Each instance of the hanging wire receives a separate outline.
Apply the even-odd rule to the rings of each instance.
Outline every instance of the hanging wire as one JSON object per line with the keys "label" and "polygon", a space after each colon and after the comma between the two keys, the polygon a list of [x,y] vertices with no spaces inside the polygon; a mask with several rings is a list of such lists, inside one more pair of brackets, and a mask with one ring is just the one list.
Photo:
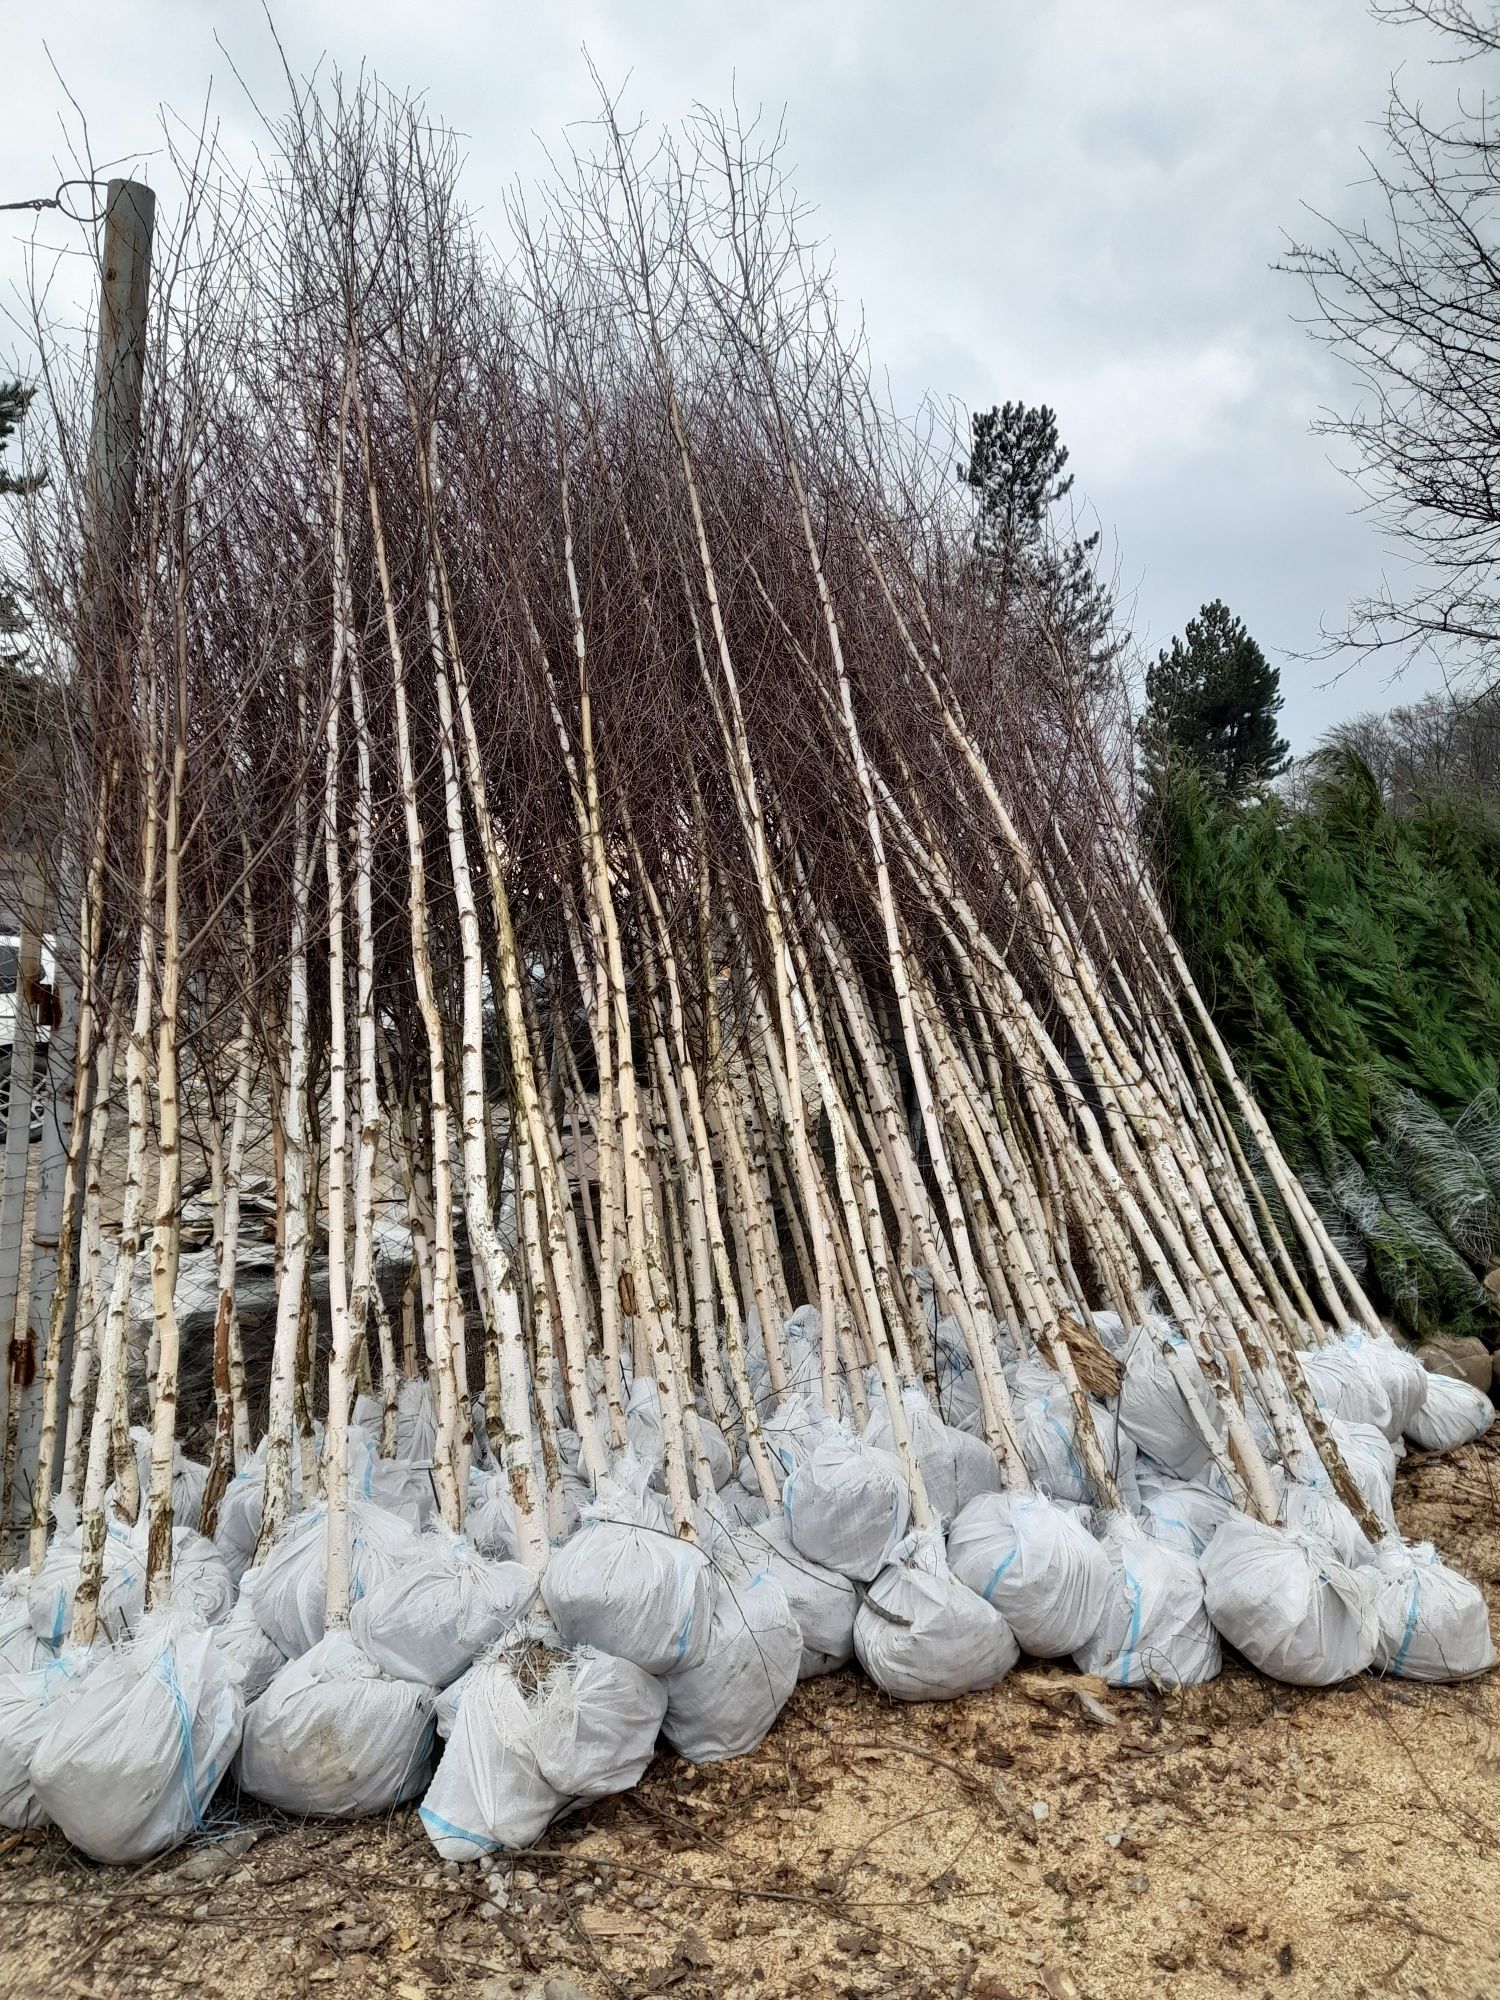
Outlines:
{"label": "hanging wire", "polygon": [[98,222],[102,217],[104,210],[96,205],[90,214],[81,214],[65,203],[63,197],[68,189],[78,187],[97,189],[108,184],[92,178],[75,178],[61,181],[52,197],[40,197],[0,203],[0,212],[57,210],[76,222]]}

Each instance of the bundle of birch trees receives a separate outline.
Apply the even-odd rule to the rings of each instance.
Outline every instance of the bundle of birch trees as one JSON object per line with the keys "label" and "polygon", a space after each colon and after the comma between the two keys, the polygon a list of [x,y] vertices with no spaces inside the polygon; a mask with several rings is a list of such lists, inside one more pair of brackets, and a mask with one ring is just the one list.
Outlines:
{"label": "bundle of birch trees", "polygon": [[[1190,1680],[1217,1669],[1219,1631],[1268,1672],[1473,1671],[1494,1657],[1479,1593],[1395,1532],[1389,1483],[1404,1435],[1421,1439],[1429,1382],[1384,1330],[1246,1092],[1160,915],[1128,812],[1128,745],[1070,631],[1019,591],[997,610],[949,448],[884,411],[782,174],[777,144],[708,116],[649,143],[604,108],[596,145],[507,211],[499,248],[462,208],[456,147],[421,108],[364,83],[297,94],[251,185],[205,145],[177,158],[183,196],[153,273],[128,533],[104,537],[87,467],[89,371],[44,342],[54,444],[25,514],[38,649],[55,689],[64,841],[54,871],[63,1024],[47,1051],[60,1113],[36,1165],[29,1271],[0,1228],[16,1325],[4,1385],[6,1518],[20,1542],[0,1602],[11,1679],[0,1682],[0,1812],[52,1816],[94,1852],[134,1856],[200,1825],[238,1743],[244,1788],[302,1810],[371,1810],[425,1786],[437,1688],[469,1688],[438,1721],[478,1770],[527,1745],[529,1798],[427,1817],[457,1854],[534,1837],[560,1801],[631,1781],[661,1725],[688,1755],[729,1755],[762,1735],[798,1676],[858,1655],[892,1693],[949,1694],[999,1678],[1019,1645],[1085,1659],[1121,1682]],[[69,1803],[119,1780],[121,1721],[169,1684],[193,1743],[172,1748],[162,1817],[105,1839]],[[638,1742],[604,1780],[547,1763],[561,1695],[601,1660],[628,1663]],[[384,1657],[378,1615],[441,1546],[443,1665]],[[275,1219],[274,1309],[260,1345],[238,1309],[252,1179]],[[338,1687],[345,1759],[387,1761],[340,1792],[305,1724],[318,1684]],[[705,1689],[749,1631],[764,1687],[704,1722]],[[217,1311],[205,1333],[181,1311],[185,1256],[209,1259]],[[201,1360],[213,1408],[179,1417],[179,1386]],[[7,1217],[26,1188],[25,1135],[5,1150]],[[1460,1443],[1489,1418],[1463,1404],[1427,1442]],[[208,1250],[183,1250],[189,1197],[212,1219]]]}

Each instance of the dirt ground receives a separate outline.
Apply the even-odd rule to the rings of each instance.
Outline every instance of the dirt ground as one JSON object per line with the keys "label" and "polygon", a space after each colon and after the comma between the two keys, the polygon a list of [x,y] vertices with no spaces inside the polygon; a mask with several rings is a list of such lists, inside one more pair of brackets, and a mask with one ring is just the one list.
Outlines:
{"label": "dirt ground", "polygon": [[[664,1754],[635,1792],[552,1827],[547,1845],[485,1874],[437,1865],[411,1810],[374,1825],[291,1824],[221,1797],[222,1831],[139,1871],[99,1870],[47,1835],[9,1835],[0,1846],[0,1995],[37,1996],[385,1994],[523,2000],[900,1995],[915,2000],[1188,2000],[1241,1993],[1249,2000],[1493,2000],[1500,1992],[1500,1677],[1437,1690],[1371,1680],[1316,1694],[1276,1687],[1232,1661],[1217,1684],[1164,1698],[1119,1694],[1060,1671],[1024,1668],[991,1693],[928,1709],[891,1706],[854,1672],[804,1685],[761,1750],[734,1764],[696,1769]],[[1500,1601],[1500,1436],[1460,1453],[1404,1465],[1397,1499],[1407,1535],[1428,1537]]]}

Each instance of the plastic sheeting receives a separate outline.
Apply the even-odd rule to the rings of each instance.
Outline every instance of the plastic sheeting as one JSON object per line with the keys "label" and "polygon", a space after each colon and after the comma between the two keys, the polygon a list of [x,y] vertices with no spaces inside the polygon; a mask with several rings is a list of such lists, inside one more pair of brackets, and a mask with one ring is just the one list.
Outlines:
{"label": "plastic sheeting", "polygon": [[[921,1389],[909,1388],[902,1393],[902,1406],[913,1451],[932,1508],[945,1523],[953,1520],[965,1504],[981,1493],[999,1491],[1001,1480],[998,1458],[982,1438],[944,1422]],[[873,1411],[864,1433],[865,1442],[895,1454],[889,1412],[882,1401]]]}
{"label": "plastic sheeting", "polygon": [[248,1793],[290,1814],[353,1817],[384,1811],[419,1794],[427,1780],[433,1739],[434,1690],[387,1676],[345,1630],[336,1630],[290,1661],[246,1712],[239,1766],[240,1783]]}
{"label": "plastic sheeting", "polygon": [[552,1555],[542,1579],[542,1598],[565,1644],[593,1646],[633,1662],[650,1674],[664,1674],[698,1665],[708,1651],[713,1607],[711,1572],[703,1551],[673,1535],[658,1501],[645,1489],[645,1468],[628,1452],[600,1486],[579,1530]]}
{"label": "plastic sheeting", "polygon": [[1467,1382],[1432,1373],[1428,1378],[1426,1400],[1407,1426],[1407,1437],[1420,1449],[1428,1451],[1448,1451],[1473,1441],[1485,1432],[1494,1421],[1495,1409],[1487,1397]]}
{"label": "plastic sheeting", "polygon": [[680,1755],[697,1764],[744,1755],[765,1738],[797,1683],[803,1647],[802,1635],[783,1588],[769,1568],[741,1576],[722,1569],[715,1578],[710,1640],[704,1656],[696,1665],[673,1673],[666,1683],[667,1706],[663,1729],[668,1740]]}
{"label": "plastic sheeting", "polygon": [[387,1674],[441,1689],[463,1672],[528,1610],[536,1594],[536,1577],[519,1563],[494,1561],[476,1553],[464,1540],[439,1532],[423,1537],[416,1551],[390,1575],[372,1585],[350,1610],[350,1634]]}
{"label": "plastic sheeting", "polygon": [[793,1546],[783,1520],[774,1517],[735,1537],[752,1569],[765,1567],[782,1587],[801,1633],[802,1651],[797,1678],[808,1679],[833,1671],[847,1663],[853,1654],[853,1631],[858,1599],[854,1584],[847,1578],[811,1560]]}
{"label": "plastic sheeting", "polygon": [[38,1803],[72,1843],[96,1860],[118,1864],[141,1862],[166,1851],[203,1826],[207,1809],[239,1743],[244,1706],[240,1687],[207,1628],[192,1628],[174,1612],[149,1619],[137,1639],[95,1659],[76,1687],[62,1698],[32,1757],[31,1780]]}
{"label": "plastic sheeting", "polygon": [[995,1685],[1016,1663],[1020,1650],[1010,1626],[994,1607],[951,1572],[940,1533],[931,1529],[909,1535],[869,1588],[855,1620],[854,1644],[862,1666],[883,1692],[899,1700],[944,1700]]}
{"label": "plastic sheeting", "polygon": [[947,1560],[954,1575],[996,1608],[1026,1652],[1043,1658],[1066,1657],[1087,1643],[1115,1613],[1118,1591],[1116,1575],[1107,1555],[1074,1511],[1039,1494],[1004,1493],[976,1497],[960,1514],[947,1533]]}
{"label": "plastic sheeting", "polygon": [[1327,1686],[1366,1671],[1375,1657],[1379,1633],[1370,1586],[1361,1573],[1338,1561],[1325,1541],[1238,1515],[1224,1522],[1205,1552],[1201,1565],[1208,1612],[1220,1634],[1259,1670],[1275,1679],[1301,1686]]}
{"label": "plastic sheeting", "polygon": [[1214,1678],[1222,1668],[1219,1638],[1205,1608],[1202,1577],[1196,1560],[1153,1541],[1137,1522],[1116,1514],[1106,1525],[1099,1539],[1117,1578],[1116,1605],[1093,1637],[1074,1652],[1078,1665],[1117,1686],[1197,1684]]}
{"label": "plastic sheeting", "polygon": [[845,1576],[865,1582],[875,1578],[905,1534],[909,1516],[909,1498],[899,1463],[893,1454],[854,1436],[841,1426],[826,1418],[814,1450],[788,1475],[782,1490],[782,1505],[790,1539],[798,1551]]}
{"label": "plastic sheeting", "polygon": [[[247,1575],[242,1586],[263,1629],[290,1661],[309,1650],[323,1636],[327,1569],[327,1508],[322,1503],[292,1518],[261,1567]],[[354,1603],[404,1564],[413,1561],[422,1547],[421,1538],[401,1520],[369,1502],[350,1498],[348,1512],[350,1595]]]}
{"label": "plastic sheeting", "polygon": [[1374,1665],[1380,1670],[1404,1678],[1433,1682],[1453,1681],[1483,1672],[1497,1663],[1485,1596],[1473,1583],[1443,1563],[1430,1543],[1404,1546],[1392,1539],[1378,1550],[1369,1576],[1378,1631]]}
{"label": "plastic sheeting", "polygon": [[46,1824],[47,1814],[37,1800],[30,1775],[35,1750],[51,1722],[56,1702],[72,1693],[97,1656],[92,1653],[76,1652],[58,1659],[49,1659],[32,1670],[0,1676],[0,1828],[19,1829]]}
{"label": "plastic sheeting", "polygon": [[436,1850],[446,1859],[468,1860],[499,1847],[522,1847],[535,1840],[556,1813],[574,1800],[600,1798],[637,1784],[651,1758],[666,1708],[666,1690],[660,1681],[626,1661],[584,1646],[567,1652],[550,1651],[543,1620],[530,1620],[513,1632],[508,1643],[482,1658],[441,1700],[448,1712],[446,1749],[419,1813]]}
{"label": "plastic sheeting", "polygon": [[1158,1320],[1121,1334],[1124,1371],[1116,1405],[1121,1425],[1138,1447],[1178,1480],[1194,1480],[1212,1465],[1212,1457],[1194,1421],[1158,1340],[1162,1330],[1184,1362],[1202,1411],[1217,1430],[1217,1412],[1187,1340],[1172,1324]]}

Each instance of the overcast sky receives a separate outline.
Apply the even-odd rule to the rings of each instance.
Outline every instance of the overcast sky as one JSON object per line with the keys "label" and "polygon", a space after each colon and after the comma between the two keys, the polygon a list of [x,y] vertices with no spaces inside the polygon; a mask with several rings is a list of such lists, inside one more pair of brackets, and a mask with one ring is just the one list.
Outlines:
{"label": "overcast sky", "polygon": [[[1138,637],[1153,650],[1215,595],[1241,614],[1284,672],[1286,733],[1304,751],[1333,718],[1419,693],[1363,667],[1328,686],[1336,666],[1303,658],[1392,561],[1310,427],[1323,405],[1348,406],[1350,386],[1297,322],[1308,302],[1297,282],[1270,269],[1289,236],[1322,234],[1308,209],[1350,218],[1371,206],[1361,148],[1374,144],[1391,71],[1434,106],[1455,96],[1455,72],[1428,68],[1432,41],[1374,23],[1360,0],[763,0],[736,9],[687,0],[300,0],[273,10],[293,68],[367,60],[389,85],[428,89],[433,111],[467,135],[469,201],[495,215],[507,181],[542,170],[542,147],[592,108],[582,43],[612,86],[630,79],[625,106],[655,121],[677,120],[696,100],[785,109],[796,181],[836,254],[842,294],[864,308],[873,356],[906,409],[930,392],[981,408],[1010,397],[1055,406],[1080,492],[1118,555]],[[216,34],[253,90],[275,107],[279,73],[260,7],[238,0],[65,0],[54,8],[6,6],[0,201],[50,192],[68,104],[46,53],[87,115],[95,159],[137,158],[157,146],[159,102],[194,118],[210,88],[225,131],[248,142],[255,121]],[[16,285],[31,218],[0,215],[0,285]],[[55,215],[35,225],[42,243],[79,243]]]}

